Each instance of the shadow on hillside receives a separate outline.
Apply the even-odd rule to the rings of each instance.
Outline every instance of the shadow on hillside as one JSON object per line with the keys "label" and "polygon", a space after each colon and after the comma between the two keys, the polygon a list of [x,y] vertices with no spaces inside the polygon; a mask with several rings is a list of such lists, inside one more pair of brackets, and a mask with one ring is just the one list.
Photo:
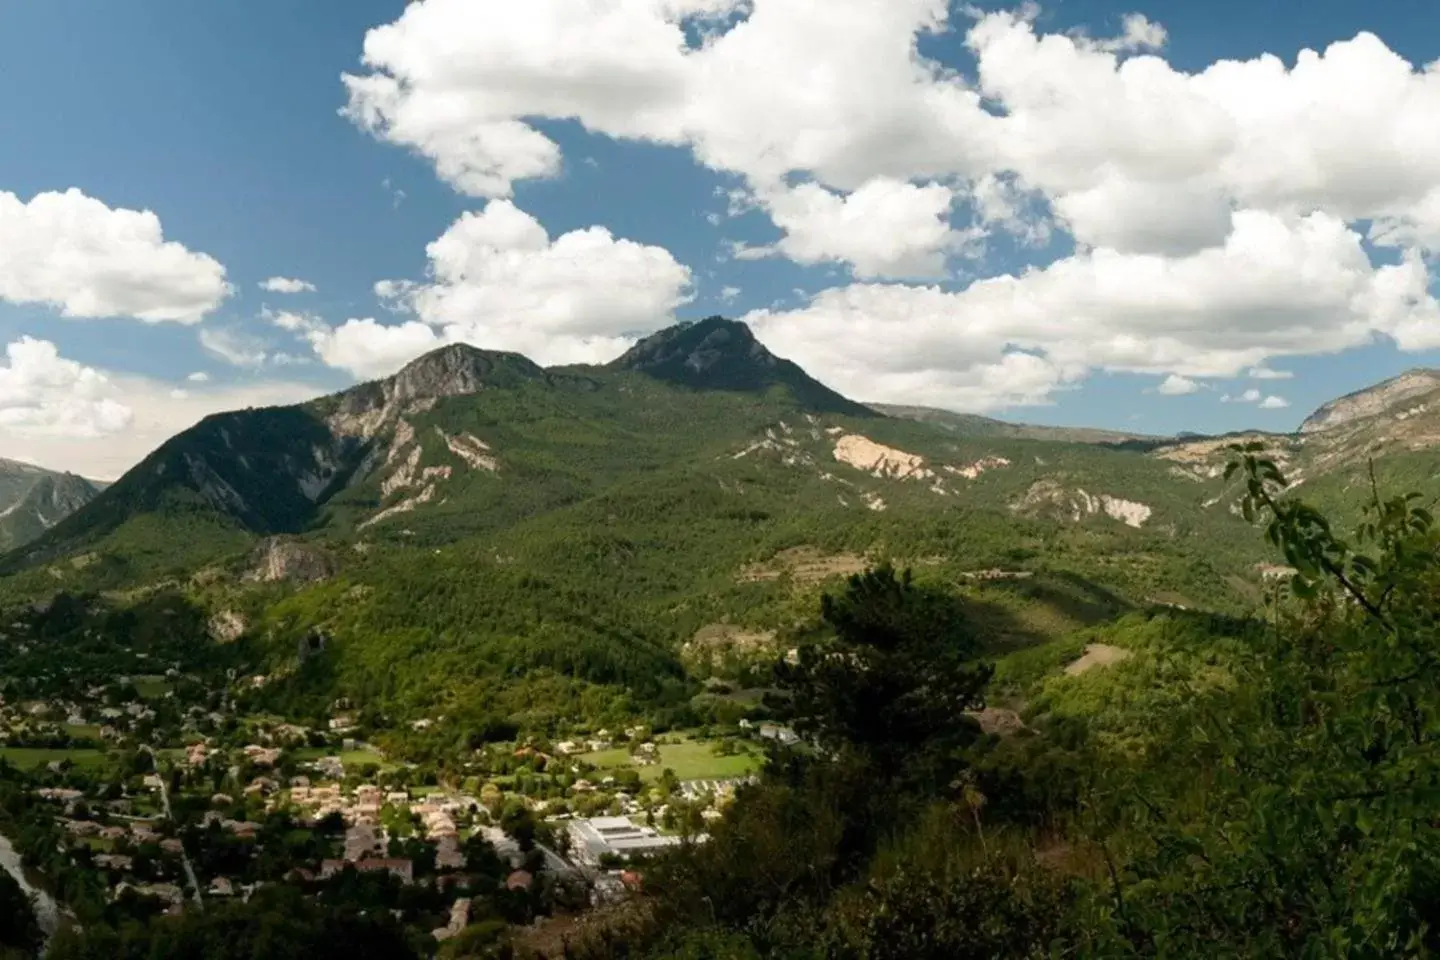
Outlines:
{"label": "shadow on hillside", "polygon": [[989,581],[971,591],[966,603],[968,615],[982,635],[986,649],[992,653],[1003,653],[1057,639],[1079,629],[1112,620],[1136,609],[1135,605],[1108,588],[1069,571],[1049,571],[1024,579]]}
{"label": "shadow on hillside", "polygon": [[1173,621],[1192,624],[1199,628],[1201,634],[1207,636],[1243,636],[1248,630],[1267,630],[1267,621],[1262,617],[1229,614],[1197,609],[1188,609],[1164,605],[1147,605],[1145,609],[1150,616],[1163,615]]}

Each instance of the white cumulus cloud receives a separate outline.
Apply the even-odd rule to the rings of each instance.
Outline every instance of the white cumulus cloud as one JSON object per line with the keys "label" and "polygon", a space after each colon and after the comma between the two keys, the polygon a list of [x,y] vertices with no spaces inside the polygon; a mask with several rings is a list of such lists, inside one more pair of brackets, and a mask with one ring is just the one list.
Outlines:
{"label": "white cumulus cloud", "polygon": [[58,309],[64,316],[84,318],[126,317],[148,322],[197,323],[231,294],[223,266],[211,257],[165,239],[160,220],[153,212],[111,208],[74,188],[64,192],[38,193],[28,202],[0,190],[0,299],[19,304],[45,304]]}
{"label": "white cumulus cloud", "polygon": [[1171,373],[1156,389],[1161,395],[1174,396],[1187,395],[1198,392],[1202,387],[1194,380]]}
{"label": "white cumulus cloud", "polygon": [[347,371],[362,379],[374,379],[392,374],[407,362],[441,345],[442,341],[432,328],[418,320],[395,325],[382,324],[371,318],[348,320],[336,328],[311,331],[307,337],[320,360],[330,366]]}
{"label": "white cumulus cloud", "polygon": [[53,343],[28,337],[23,337],[6,345],[4,363],[0,365],[0,436],[7,434],[17,436],[48,435],[93,438],[122,431],[131,423],[134,411],[111,396],[111,383],[98,371],[62,357]]}
{"label": "white cumulus cloud", "polygon": [[1290,406],[1289,402],[1280,396],[1270,395],[1264,398],[1259,404],[1260,409],[1272,410],[1286,408]]}
{"label": "white cumulus cloud", "polygon": [[950,188],[936,184],[921,187],[894,179],[880,178],[868,182],[847,197],[814,183],[762,193],[761,202],[784,235],[774,249],[799,264],[815,264],[830,261],[849,262],[858,278],[939,278],[945,276],[945,257],[964,242],[962,236],[950,226],[949,216],[956,197]]}
{"label": "white cumulus cloud", "polygon": [[518,351],[543,364],[609,361],[633,342],[636,333],[651,331],[672,322],[675,309],[691,298],[692,272],[662,248],[617,238],[604,228],[592,227],[551,238],[538,221],[507,200],[494,200],[480,213],[464,213],[444,234],[428,246],[429,276],[423,283],[383,281],[375,286],[378,297],[414,312],[415,320],[389,326],[370,319],[351,320],[339,327],[306,334],[322,360],[362,376],[392,372],[399,362],[446,342],[466,342],[486,348]]}
{"label": "white cumulus cloud", "polygon": [[[565,158],[536,120],[568,120],[610,138],[682,147],[705,166],[735,177],[730,207],[762,210],[782,233],[771,247],[733,245],[735,260],[782,256],[803,264],[845,263],[859,281],[944,278],[949,257],[983,252],[986,233],[1007,233],[1025,247],[1045,248],[1056,234],[1074,241],[1074,255],[955,291],[873,283],[821,293],[802,311],[768,311],[756,321],[868,397],[882,399],[861,375],[876,354],[892,365],[876,371],[892,399],[908,386],[979,409],[1037,400],[1095,369],[1131,370],[1166,377],[1269,376],[1271,358],[1343,350],[1382,335],[1408,351],[1440,346],[1440,323],[1427,264],[1440,249],[1440,71],[1409,62],[1367,32],[1317,50],[1287,51],[1181,69],[1166,60],[1167,30],[1139,13],[1127,15],[1111,38],[1046,32],[1032,9],[953,16],[946,0],[625,0],[603,5],[540,0],[519,4],[424,0],[366,35],[360,70],[346,78],[348,117],[375,136],[422,154],[455,189],[481,197],[509,197],[516,181],[559,174]],[[488,282],[443,275],[454,256],[432,246],[433,281],[396,293],[444,338],[461,334],[466,309],[491,317],[493,303],[517,300]],[[515,348],[580,360],[610,352],[620,328],[601,323],[589,345],[551,317],[522,331],[500,319],[480,320],[471,331]],[[974,63],[939,63],[921,54],[920,40],[946,32],[961,35]],[[1374,262],[1361,241],[1397,248],[1396,263]],[[521,256],[514,245],[485,269]],[[699,18],[703,41],[687,39]],[[552,313],[522,302],[522,314]]]}
{"label": "white cumulus cloud", "polygon": [[305,292],[315,292],[316,288],[314,284],[303,280],[276,276],[269,278],[259,284],[260,288],[269,292],[288,294],[295,294]]}
{"label": "white cumulus cloud", "polygon": [[7,344],[0,356],[0,449],[5,456],[104,480],[114,480],[166,440],[210,414],[228,410],[293,403],[312,398],[320,392],[314,387],[282,381],[218,387],[192,374],[183,390],[158,380],[94,368],[63,357],[52,342],[24,337]]}
{"label": "white cumulus cloud", "polygon": [[[1366,256],[1360,235],[1324,213],[1298,218],[1242,210],[1225,245],[1178,258],[1099,249],[1060,260],[1045,268],[978,281],[958,292],[904,285],[860,284],[823,291],[797,311],[759,311],[748,316],[766,343],[846,392],[878,401],[911,399],[964,409],[987,409],[1045,400],[1053,390],[1098,369],[1187,377],[1234,376],[1269,357],[1340,351],[1388,334],[1410,348],[1440,342],[1440,305],[1423,290],[1424,268],[1413,262],[1376,267]],[[997,368],[1018,375],[1012,380],[995,380]]]}

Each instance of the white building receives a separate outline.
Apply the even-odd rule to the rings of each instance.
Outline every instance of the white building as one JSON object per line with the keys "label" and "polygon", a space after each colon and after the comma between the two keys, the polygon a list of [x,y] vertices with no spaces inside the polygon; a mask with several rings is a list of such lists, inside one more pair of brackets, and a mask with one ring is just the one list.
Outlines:
{"label": "white building", "polygon": [[643,857],[680,844],[680,837],[661,835],[651,828],[636,825],[627,817],[600,817],[589,819],[575,819],[568,824],[572,840],[571,849],[577,861],[596,866],[604,855],[611,854],[627,859],[639,856]]}

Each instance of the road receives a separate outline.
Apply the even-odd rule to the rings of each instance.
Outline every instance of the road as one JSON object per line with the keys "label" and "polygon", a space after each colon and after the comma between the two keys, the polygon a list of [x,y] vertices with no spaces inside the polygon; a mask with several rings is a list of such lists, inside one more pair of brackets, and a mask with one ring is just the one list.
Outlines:
{"label": "road", "polygon": [[[168,791],[167,779],[161,771],[157,758],[152,749],[147,745],[140,748],[151,756],[155,774],[159,781],[162,806],[165,818],[178,827],[172,813]],[[194,899],[198,909],[203,910],[203,902],[200,885],[187,851],[182,848],[182,864],[191,888],[194,892]]]}
{"label": "road", "polygon": [[542,851],[545,857],[546,868],[549,872],[560,875],[567,875],[578,871],[550,848],[542,844],[536,843],[536,848]]}

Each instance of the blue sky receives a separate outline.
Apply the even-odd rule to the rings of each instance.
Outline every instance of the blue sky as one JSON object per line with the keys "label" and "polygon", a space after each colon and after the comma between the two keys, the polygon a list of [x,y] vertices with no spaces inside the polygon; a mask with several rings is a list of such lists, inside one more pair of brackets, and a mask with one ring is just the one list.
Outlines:
{"label": "blue sky", "polygon": [[[427,0],[428,18],[408,17],[389,31],[387,60],[361,64],[368,30],[400,20],[405,4],[370,0],[339,3],[52,0],[0,5],[0,192],[13,198],[10,221],[0,207],[0,344],[31,344],[0,363],[0,454],[112,476],[189,419],[221,406],[288,401],[386,372],[426,346],[457,338],[539,354],[538,360],[599,359],[678,317],[751,316],[763,340],[856,398],[970,408],[1012,419],[1160,432],[1293,428],[1318,403],[1413,367],[1440,363],[1427,290],[1440,223],[1440,148],[1406,140],[1436,83],[1418,72],[1353,92],[1342,108],[1384,118],[1389,141],[1358,128],[1353,144],[1292,103],[1299,89],[1322,114],[1374,47],[1301,78],[1295,55],[1369,32],[1412,68],[1440,57],[1440,9],[1424,2],[1197,3],[1067,0],[984,20],[953,7],[943,33],[920,29],[937,0],[897,0],[889,14],[862,0],[832,0],[824,37],[819,23],[766,24],[767,47],[814,72],[787,73],[741,44],[692,77],[637,43],[596,53],[521,10],[550,5]],[[1243,97],[1206,87],[1201,106],[1156,74],[1111,85],[1133,59],[1157,58],[1170,77],[1194,77],[1221,59],[1250,61],[1271,53],[1285,66],[1251,80],[1261,101],[1272,80],[1288,133],[1274,143],[1246,134]],[[526,162],[526,149],[466,141],[467,125],[509,120],[552,142],[559,158],[546,172],[478,186],[455,171]],[[161,269],[154,241],[112,253],[114,211],[152,211],[175,250]],[[692,43],[705,31],[720,37],[781,1],[683,0],[723,18],[682,24]],[[828,68],[816,47],[852,44],[857,73],[875,69],[875,83],[799,89]],[[406,79],[402,102],[368,99],[383,119],[366,127],[344,74]],[[658,0],[635,0],[633,18],[610,23],[628,37],[669,24]],[[916,60],[868,35],[912,36],[932,78],[916,87],[896,79]],[[96,203],[83,231],[65,201],[40,216],[34,197],[75,188]],[[982,90],[983,109],[927,113],[939,88]],[[1228,288],[1265,237],[1295,250]],[[1156,99],[1132,126],[1112,134],[1134,89]],[[1390,191],[1365,181],[1391,161],[1412,179]],[[268,277],[302,278],[315,291],[280,295],[260,288]],[[1063,93],[1092,68],[1094,88],[1077,108]],[[1033,131],[1055,128],[1058,108],[1076,128],[1056,145]],[[1215,207],[1231,226],[1201,240]],[[1170,148],[1195,130],[1195,158]],[[1254,379],[1253,367],[1293,373],[1289,379]],[[982,113],[1026,122],[990,130]],[[931,138],[940,116],[956,130]]]}

